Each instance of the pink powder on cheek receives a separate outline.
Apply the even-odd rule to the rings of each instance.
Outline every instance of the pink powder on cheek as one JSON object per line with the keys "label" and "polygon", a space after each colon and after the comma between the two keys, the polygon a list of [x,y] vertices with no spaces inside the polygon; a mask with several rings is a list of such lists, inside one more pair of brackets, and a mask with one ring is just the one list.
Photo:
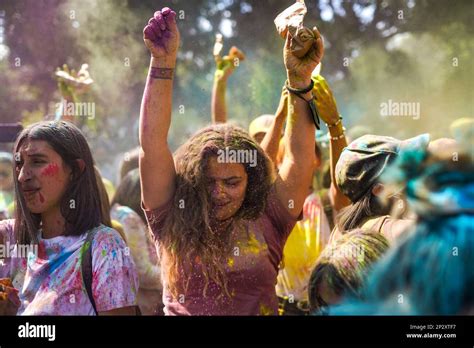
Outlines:
{"label": "pink powder on cheek", "polygon": [[59,167],[58,166],[56,163],[52,163],[54,164],[49,164],[41,173],[41,175],[48,176],[52,176],[56,175],[59,171]]}

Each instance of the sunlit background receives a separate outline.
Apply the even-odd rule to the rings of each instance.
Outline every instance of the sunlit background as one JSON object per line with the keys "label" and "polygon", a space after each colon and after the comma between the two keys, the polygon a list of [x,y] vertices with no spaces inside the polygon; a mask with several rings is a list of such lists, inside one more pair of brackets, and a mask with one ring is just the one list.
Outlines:
{"label": "sunlit background", "polygon": [[[138,0],[0,0],[0,121],[30,123],[54,113],[60,96],[54,76],[55,69],[65,63],[77,69],[84,63],[88,63],[94,83],[92,91],[83,100],[96,104],[96,116],[94,120],[80,119],[80,124],[90,143],[102,175],[115,182],[117,164],[124,153],[138,144],[137,127],[140,104],[147,72],[149,55],[142,42],[142,29],[155,10],[168,5],[176,10],[182,39],[175,83],[174,106],[170,143],[173,150],[195,131],[210,121],[210,97],[215,67],[212,52],[216,33],[223,33],[226,52],[233,44],[244,51],[247,57],[230,78],[227,97],[229,118],[246,128],[253,117],[275,112],[285,75],[282,59],[283,40],[277,35],[273,19],[293,2],[288,0],[176,0],[170,1]],[[326,77],[332,87],[347,128],[358,125],[370,127],[373,133],[404,138],[428,131],[435,136],[448,136],[448,125],[459,117],[473,117],[473,62],[474,42],[473,29],[474,2],[470,0],[352,1],[312,0],[306,2],[308,9],[305,26],[317,25],[325,39],[326,52],[321,73]],[[418,103],[420,110],[419,118],[408,116],[381,116],[381,104],[389,101]]]}

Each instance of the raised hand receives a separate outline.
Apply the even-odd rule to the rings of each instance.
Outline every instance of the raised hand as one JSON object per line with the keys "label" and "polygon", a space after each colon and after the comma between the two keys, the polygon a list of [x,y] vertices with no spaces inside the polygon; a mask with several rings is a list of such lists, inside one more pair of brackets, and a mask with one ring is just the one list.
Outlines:
{"label": "raised hand", "polygon": [[319,114],[324,122],[331,125],[337,123],[339,119],[339,114],[337,108],[336,101],[330,88],[325,79],[320,75],[314,76],[312,78],[314,82],[313,94],[316,98],[316,102],[319,112]]}
{"label": "raised hand", "polygon": [[288,31],[284,51],[284,61],[287,72],[289,82],[291,87],[298,88],[302,88],[307,87],[310,83],[312,73],[323,57],[324,51],[323,39],[315,26],[312,31],[315,37],[315,40],[312,46],[306,55],[300,58],[293,54],[291,50],[292,37]]}
{"label": "raised hand", "polygon": [[216,71],[215,76],[217,79],[226,81],[233,72],[238,65],[237,62],[243,61],[245,58],[245,56],[241,50],[234,46],[233,45],[229,52],[229,54],[223,57],[215,56],[216,66]]}
{"label": "raised hand", "polygon": [[165,64],[170,64],[174,67],[175,62],[180,41],[180,36],[176,22],[176,12],[165,6],[161,11],[156,11],[153,18],[150,19],[143,31],[143,38],[146,46],[149,50],[152,56],[152,57]]}
{"label": "raised hand", "polygon": [[88,70],[88,64],[82,64],[81,69],[76,73],[75,69],[70,70],[67,64],[64,64],[62,68],[63,69],[57,68],[55,75],[57,80],[59,89],[64,99],[70,100],[79,95],[85,93],[89,91],[93,83],[93,79],[92,79]]}

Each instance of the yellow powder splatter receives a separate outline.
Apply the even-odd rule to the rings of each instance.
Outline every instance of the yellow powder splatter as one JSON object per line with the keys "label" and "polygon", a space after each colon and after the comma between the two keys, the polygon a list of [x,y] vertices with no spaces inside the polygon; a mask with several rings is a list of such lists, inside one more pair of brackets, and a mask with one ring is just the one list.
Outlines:
{"label": "yellow powder splatter", "polygon": [[263,315],[269,316],[274,314],[272,309],[268,306],[264,304],[261,303],[260,306],[260,314]]}
{"label": "yellow powder splatter", "polygon": [[267,249],[268,247],[265,243],[261,243],[256,237],[254,233],[250,233],[249,236],[250,237],[248,241],[244,244],[240,242],[237,244],[242,247],[242,252],[245,254],[249,254],[249,253],[257,255],[261,253],[262,251]]}
{"label": "yellow powder splatter", "polygon": [[228,262],[227,263],[229,267],[233,267],[234,263],[234,259],[232,258],[228,258]]}

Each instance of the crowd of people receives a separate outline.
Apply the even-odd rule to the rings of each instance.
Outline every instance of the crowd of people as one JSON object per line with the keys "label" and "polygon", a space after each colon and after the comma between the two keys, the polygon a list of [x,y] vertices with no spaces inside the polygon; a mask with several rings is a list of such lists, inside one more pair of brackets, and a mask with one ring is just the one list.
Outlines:
{"label": "crowd of people", "polygon": [[[295,54],[292,34],[288,31],[283,49],[283,63],[287,74],[276,113],[256,117],[246,130],[229,123],[226,102],[227,82],[245,56],[234,46],[224,58],[215,52],[216,70],[212,92],[210,125],[200,129],[172,154],[168,142],[172,113],[173,81],[180,41],[175,12],[168,7],[154,13],[143,31],[144,42],[151,55],[140,113],[139,146],[129,152],[117,172],[120,179],[116,188],[101,176],[85,137],[70,115],[29,125],[17,137],[11,153],[0,153],[0,315],[337,315],[378,314],[441,315],[474,314],[474,213],[473,118],[455,121],[447,138],[432,139],[428,133],[404,140],[368,133],[363,129],[346,131],[331,88],[319,71],[324,52],[323,40],[316,27],[309,31],[313,40],[306,54]],[[327,126],[328,134],[321,133],[321,122]]]}

